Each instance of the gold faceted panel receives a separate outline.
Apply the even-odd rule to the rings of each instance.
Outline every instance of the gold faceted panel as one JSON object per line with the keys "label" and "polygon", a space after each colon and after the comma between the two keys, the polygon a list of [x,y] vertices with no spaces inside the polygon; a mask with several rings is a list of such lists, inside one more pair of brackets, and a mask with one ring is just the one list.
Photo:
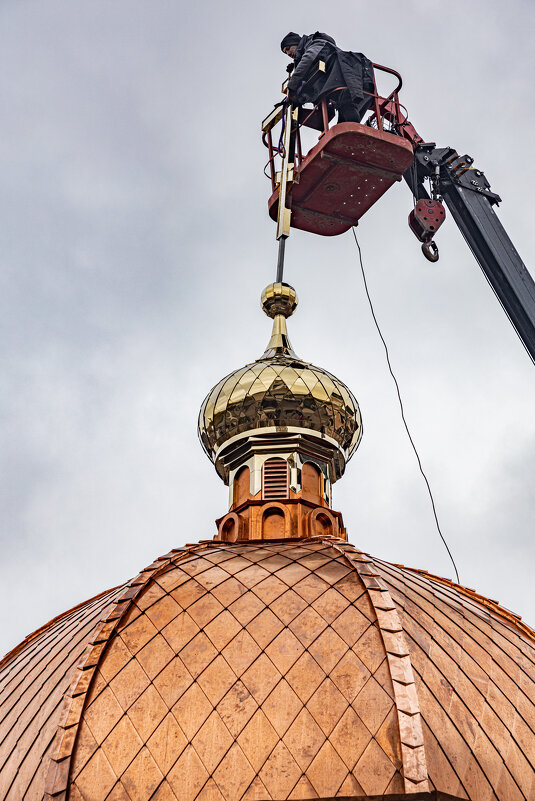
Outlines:
{"label": "gold faceted panel", "polygon": [[[341,552],[323,543],[310,541],[296,547],[295,543],[214,547],[184,560],[151,582],[133,605],[101,661],[87,703],[71,767],[71,796],[103,801],[108,798],[150,798],[157,788],[168,801],[245,801],[249,799],[331,798],[341,793],[379,795],[389,787],[403,788],[401,755],[392,682],[387,669],[387,657],[373,612],[362,601],[366,588]],[[362,646],[374,653],[374,658],[359,656]]]}
{"label": "gold faceted panel", "polygon": [[327,435],[338,443],[347,461],[357,447],[361,434],[361,419],[357,401],[346,386],[330,373],[293,357],[285,355],[259,360],[236,371],[220,381],[203,402],[199,418],[199,435],[205,450],[212,460],[219,447],[231,438],[255,429],[281,426],[305,429]]}

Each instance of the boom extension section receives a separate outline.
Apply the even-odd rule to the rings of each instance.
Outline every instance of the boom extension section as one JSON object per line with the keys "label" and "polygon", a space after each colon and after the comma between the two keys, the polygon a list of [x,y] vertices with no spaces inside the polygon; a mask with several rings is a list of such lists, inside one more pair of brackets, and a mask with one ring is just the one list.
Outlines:
{"label": "boom extension section", "polygon": [[500,221],[493,208],[502,199],[497,194],[491,191],[489,182],[482,171],[473,168],[473,159],[468,156],[460,156],[453,148],[438,148],[431,144],[421,144],[416,147],[413,167],[406,171],[404,178],[417,201],[427,203],[431,200],[423,182],[428,178],[431,180],[432,194],[441,196],[531,358],[535,363],[535,283]]}

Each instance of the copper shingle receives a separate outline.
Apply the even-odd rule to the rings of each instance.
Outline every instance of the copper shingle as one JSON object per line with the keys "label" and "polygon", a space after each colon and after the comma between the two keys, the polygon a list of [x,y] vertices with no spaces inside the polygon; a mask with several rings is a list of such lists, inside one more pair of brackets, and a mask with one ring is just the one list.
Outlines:
{"label": "copper shingle", "polygon": [[47,798],[193,801],[381,796],[394,799],[437,792],[474,801],[532,799],[535,783],[535,635],[515,615],[451,582],[367,557],[341,541],[330,538],[296,542],[207,543],[174,552],[157,561],[130,584],[72,611],[40,630],[1,662],[3,739],[0,785],[4,798],[42,798],[46,780]]}
{"label": "copper shingle", "polygon": [[[4,799],[41,798],[44,791],[46,768],[50,759],[51,745],[57,732],[64,702],[78,672],[76,666],[95,630],[99,620],[119,594],[119,589],[103,594],[51,621],[26,639],[0,662],[0,679],[1,685],[0,710],[0,797]],[[82,685],[83,675],[78,677],[78,690]],[[65,737],[63,744],[72,747],[74,738],[67,744]],[[68,703],[76,703],[73,698]]]}

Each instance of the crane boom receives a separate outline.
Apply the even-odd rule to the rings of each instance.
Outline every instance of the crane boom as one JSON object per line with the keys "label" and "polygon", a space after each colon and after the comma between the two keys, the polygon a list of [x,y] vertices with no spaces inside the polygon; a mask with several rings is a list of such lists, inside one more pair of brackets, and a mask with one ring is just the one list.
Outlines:
{"label": "crane boom", "polygon": [[[276,280],[282,280],[285,241],[292,227],[327,236],[339,235],[353,226],[396,180],[404,178],[418,202],[408,219],[410,227],[423,244],[422,249],[428,260],[438,260],[438,249],[433,239],[445,216],[443,200],[531,358],[535,364],[535,283],[492,207],[502,200],[491,188],[483,172],[473,167],[473,159],[450,148],[437,148],[435,142],[426,142],[418,133],[398,99],[403,80],[396,70],[374,63],[374,90],[370,97],[370,114],[365,123],[345,122],[329,125],[334,113],[332,95],[320,95],[312,108],[297,105],[293,110],[280,102],[262,123],[263,140],[268,150],[272,194],[268,204],[270,216],[277,220],[277,237],[280,245]],[[397,86],[385,97],[379,96],[375,76],[377,70],[397,77]],[[301,126],[320,131],[319,141],[307,154],[302,153]],[[284,146],[275,146],[272,139],[272,128],[285,117]],[[327,69],[322,61],[312,67],[310,80]],[[283,156],[281,172],[275,170],[275,156]],[[430,194],[424,185],[430,179]],[[287,93],[287,80],[281,88]]]}
{"label": "crane boom", "polygon": [[436,148],[433,143],[416,147],[414,165],[405,173],[404,178],[417,200],[429,197],[424,185],[424,179],[431,178],[435,192],[442,196],[447,207],[531,358],[535,363],[535,283],[493,208],[500,200],[499,196],[490,190],[490,185],[483,172],[472,167],[473,159],[468,156],[460,156],[453,148]]}

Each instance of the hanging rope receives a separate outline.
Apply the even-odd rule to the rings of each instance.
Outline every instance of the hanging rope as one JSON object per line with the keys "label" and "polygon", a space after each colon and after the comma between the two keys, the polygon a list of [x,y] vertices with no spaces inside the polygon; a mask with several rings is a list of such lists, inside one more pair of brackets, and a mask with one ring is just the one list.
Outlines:
{"label": "hanging rope", "polygon": [[387,344],[380,328],[369,292],[363,264],[361,249],[356,234],[354,227],[352,229],[355,241],[358,249],[361,271],[365,290],[374,323],[379,335],[385,350],[387,364],[391,376],[394,382],[396,389],[403,423],[409,440],[417,460],[419,469],[424,479],[431,502],[434,517],[438,533],[444,545],[451,560],[455,573],[457,581],[460,585],[459,573],[449,547],[441,530],[432,491],[427,477],[423,469],[420,457],[417,449],[409,429],[405,416],[403,403],[398,382],[392,368]]}

